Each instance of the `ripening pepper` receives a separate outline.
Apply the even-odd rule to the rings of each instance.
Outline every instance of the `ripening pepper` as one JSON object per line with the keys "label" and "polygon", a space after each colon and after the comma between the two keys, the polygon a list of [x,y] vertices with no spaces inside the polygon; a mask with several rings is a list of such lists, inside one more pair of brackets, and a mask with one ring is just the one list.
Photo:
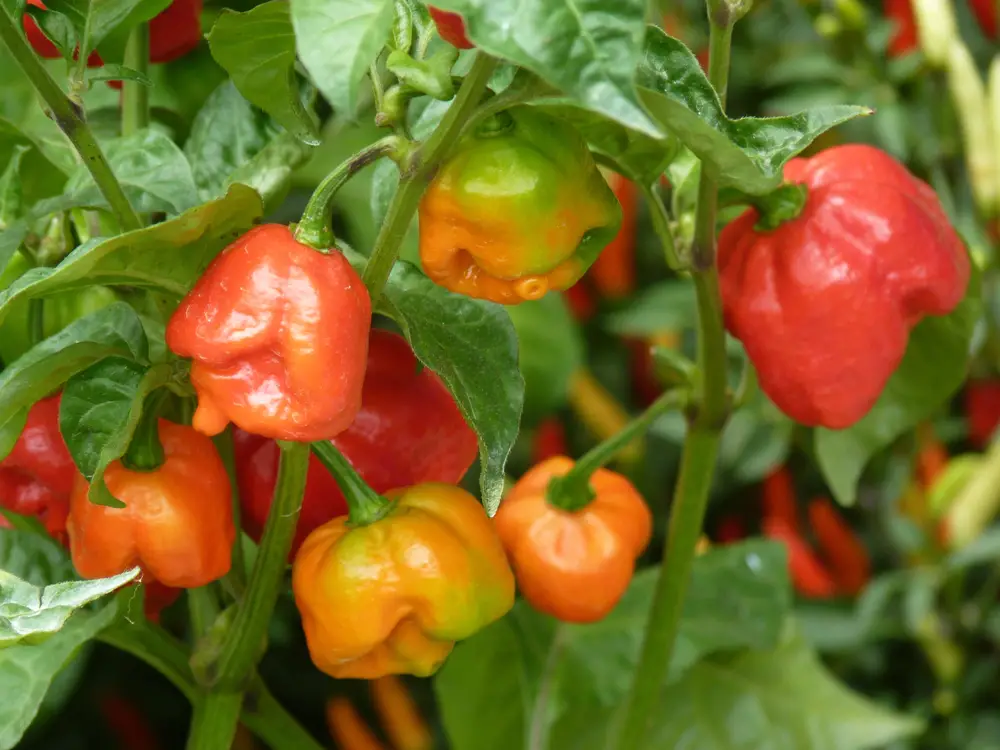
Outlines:
{"label": "ripening pepper", "polygon": [[160,468],[149,471],[130,470],[117,460],[106,469],[104,479],[111,494],[125,504],[126,508],[112,508],[91,503],[88,498],[89,484],[82,475],[78,476],[71,495],[68,527],[72,560],[78,573],[87,579],[112,576],[139,564],[143,573],[168,586],[180,588],[199,587],[217,579],[229,572],[232,546],[236,535],[232,514],[230,485],[226,469],[211,440],[189,427],[160,420],[157,426],[165,458]]}
{"label": "ripening pepper", "polygon": [[964,403],[968,426],[969,439],[973,446],[980,449],[986,446],[1000,421],[1000,379],[980,379],[969,381],[966,385],[964,396]]}
{"label": "ripening pepper", "polygon": [[287,226],[272,224],[256,227],[227,247],[211,264],[168,322],[166,343],[177,355],[193,358],[190,377],[199,398],[192,426],[208,436],[220,433],[230,421],[248,432],[277,439],[304,441],[331,439],[351,425],[360,407],[371,319],[371,302],[363,282],[340,251],[320,252],[296,241]]}
{"label": "ripening pepper", "polygon": [[595,497],[579,510],[564,510],[550,502],[547,490],[552,479],[566,475],[575,463],[570,457],[558,456],[537,465],[527,472],[506,495],[494,519],[498,534],[512,564],[520,592],[535,609],[567,622],[588,623],[602,619],[611,611],[625,593],[633,577],[636,560],[650,542],[652,531],[652,515],[638,491],[625,477],[605,469],[598,469],[590,476],[589,483]]}
{"label": "ripening pepper", "polygon": [[580,278],[620,229],[622,209],[597,167],[584,139],[570,124],[530,107],[520,106],[501,113],[461,139],[434,178],[420,204],[420,256],[425,271],[433,281],[458,293],[510,305],[543,297],[550,290],[566,290]]}
{"label": "ripening pepper", "polygon": [[459,14],[429,6],[428,10],[442,39],[458,49],[470,49],[474,46],[467,36],[463,19]]}
{"label": "ripening pepper", "polygon": [[[110,305],[119,298],[109,287],[95,285],[82,289],[57,293],[42,298],[42,335],[46,338],[56,334],[75,320]],[[6,364],[12,363],[32,347],[29,318],[31,304],[28,299],[14,302],[0,325],[0,359]],[[5,289],[33,266],[22,254],[18,253],[13,256],[0,278],[0,289]]]}
{"label": "ripening pepper", "polygon": [[810,159],[792,159],[785,167],[785,181],[806,186],[807,195],[801,214],[770,231],[756,228],[759,212],[753,207],[726,226],[720,234],[718,258],[724,318],[729,332],[741,341],[758,372],[761,388],[782,411],[802,424],[837,429],[851,425],[869,412],[905,353],[910,329],[926,315],[943,315],[954,309],[964,295],[970,273],[968,256],[932,189],[887,154],[871,146],[854,144],[832,148]]}
{"label": "ripening pepper", "polygon": [[[37,23],[26,11],[23,16],[23,25],[28,42],[39,56],[46,59],[58,59],[62,56],[55,44],[46,36]],[[100,67],[104,64],[97,51],[92,51],[89,55],[87,61],[87,67]],[[28,0],[29,5],[46,10],[44,3],[39,0]],[[78,56],[78,50],[73,56]]]}
{"label": "ripening pepper", "polygon": [[[477,438],[464,419],[444,383],[430,368],[418,369],[418,362],[403,336],[377,329],[371,331],[361,409],[350,427],[331,440],[370,487],[379,493],[400,487],[427,482],[458,483],[466,473],[477,455]],[[245,530],[259,541],[270,509],[277,477],[279,449],[275,441],[238,430],[234,432],[235,461]],[[347,513],[347,504],[337,482],[315,455],[311,455],[303,504],[291,552],[292,557],[308,534],[334,518]]]}
{"label": "ripening pepper", "polygon": [[[61,397],[57,395],[38,401],[29,411],[25,427],[8,456],[0,464],[0,507],[24,515],[38,518],[51,536],[64,543],[66,538],[66,527],[70,497],[78,471],[59,431],[59,409]],[[0,515],[0,528],[7,525],[4,518]]]}
{"label": "ripening pepper", "polygon": [[451,651],[454,644],[504,615],[514,604],[514,579],[493,526],[479,502],[458,486],[430,483],[386,492],[392,503],[386,515],[368,525],[351,527],[346,516],[334,520],[314,531],[301,547],[293,566],[293,588],[311,656],[318,668],[336,678],[375,678],[392,673],[433,674]]}

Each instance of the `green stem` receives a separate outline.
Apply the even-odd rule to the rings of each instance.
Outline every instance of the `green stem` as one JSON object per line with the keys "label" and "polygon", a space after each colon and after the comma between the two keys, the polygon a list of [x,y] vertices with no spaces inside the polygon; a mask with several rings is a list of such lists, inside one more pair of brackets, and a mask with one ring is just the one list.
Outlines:
{"label": "green stem", "polygon": [[684,268],[684,264],[681,260],[677,252],[667,210],[663,202],[650,185],[641,182],[637,182],[650,210],[650,217],[655,231],[662,245],[667,265],[670,269],[676,271]]}
{"label": "green stem", "polygon": [[50,110],[52,117],[72,143],[123,228],[127,231],[140,229],[142,225],[92,133],[84,120],[82,110],[68,98],[38,59],[22,35],[4,4],[0,2],[0,38]]}
{"label": "green stem", "polygon": [[194,639],[200,638],[206,633],[219,614],[218,603],[212,589],[212,584],[187,590],[187,602],[191,629]]}
{"label": "green stem", "polygon": [[364,270],[363,279],[368,289],[374,310],[399,253],[399,249],[429,181],[440,162],[457,139],[462,127],[481,99],[497,61],[483,53],[479,52],[456,97],[433,133],[412,156],[411,163],[402,173],[399,186],[388,209],[386,217],[375,240],[373,251]]}
{"label": "green stem", "polygon": [[[129,136],[147,127],[149,123],[149,87],[136,81],[126,80],[123,83],[121,103],[122,113],[122,136]],[[147,71],[149,56],[149,24],[141,23],[133,28],[129,36],[125,50],[124,65],[144,75]]]}
{"label": "green stem", "polygon": [[645,432],[660,415],[667,411],[684,405],[688,394],[682,390],[671,390],[660,395],[643,413],[632,420],[617,433],[593,448],[578,460],[567,474],[550,480],[546,494],[548,502],[554,506],[570,512],[582,509],[594,499],[594,493],[590,485],[590,479],[593,473],[605,465],[619,452],[639,435]]}
{"label": "green stem", "polygon": [[378,494],[360,477],[355,469],[331,441],[318,441],[311,444],[313,451],[334,478],[344,495],[349,508],[349,525],[354,526],[364,526],[373,523],[386,515],[391,506],[390,501]]}
{"label": "green stem", "polygon": [[244,696],[242,691],[229,692],[209,689],[194,706],[194,714],[186,750],[225,750],[231,747],[239,721]]}
{"label": "green stem", "polygon": [[[690,422],[682,453],[681,466],[670,515],[663,558],[632,688],[625,705],[615,747],[619,750],[633,750],[644,746],[644,739],[672,658],[691,570],[707,507],[721,433],[728,413],[725,338],[717,271],[715,265],[717,194],[717,183],[703,169],[700,178],[693,255],[695,269],[693,274],[699,313],[698,361],[700,373],[695,418]],[[734,12],[719,12],[720,3],[710,1],[710,49],[709,78],[724,105]]]}
{"label": "green stem", "polygon": [[383,156],[400,154],[404,142],[398,136],[388,136],[366,147],[338,166],[321,182],[310,198],[295,232],[295,239],[302,243],[319,250],[327,250],[333,246],[335,240],[331,224],[332,201],[339,190],[357,173]]}
{"label": "green stem", "polygon": [[[242,510],[239,493],[235,464],[234,448],[231,430],[227,430],[213,439],[229,478],[232,496],[233,517],[235,528],[242,528],[241,518]],[[230,585],[230,589],[241,596],[245,592],[246,580],[246,564],[241,536],[238,535],[232,550],[232,563],[230,571],[224,579],[226,583]]]}
{"label": "green stem", "polygon": [[269,746],[275,750],[324,750],[324,746],[318,742],[286,711],[269,691],[263,682],[258,678],[248,689],[244,703],[242,718],[245,725]]}

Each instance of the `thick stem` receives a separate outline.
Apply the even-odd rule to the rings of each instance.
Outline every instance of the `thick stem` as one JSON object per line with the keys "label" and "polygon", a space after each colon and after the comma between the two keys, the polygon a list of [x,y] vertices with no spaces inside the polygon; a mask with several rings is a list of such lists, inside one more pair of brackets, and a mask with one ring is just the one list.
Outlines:
{"label": "thick stem", "polygon": [[651,221],[663,248],[667,266],[672,270],[676,271],[684,268],[684,264],[681,260],[677,252],[667,210],[663,202],[650,185],[641,183],[637,183],[649,207]]}
{"label": "thick stem", "polygon": [[232,746],[242,707],[243,699],[243,691],[229,692],[209,689],[195,705],[193,719],[186,750],[223,750]]}
{"label": "thick stem", "polygon": [[312,443],[312,450],[335,479],[346,499],[349,509],[349,525],[354,526],[362,526],[371,524],[385,516],[391,507],[390,501],[378,494],[360,477],[355,469],[331,441],[319,441]]}
{"label": "thick stem", "polygon": [[[122,136],[129,136],[147,127],[149,123],[149,87],[136,81],[126,80],[123,83],[121,100],[122,122]],[[141,23],[132,28],[125,50],[124,65],[144,75],[147,71],[149,56],[149,24]]]}
{"label": "thick stem", "polygon": [[50,110],[52,117],[72,143],[123,228],[127,231],[140,229],[142,225],[92,133],[83,118],[82,111],[64,93],[49,74],[20,33],[7,8],[0,2],[0,38]]}
{"label": "thick stem", "polygon": [[429,181],[448,149],[453,145],[463,126],[479,102],[496,65],[496,60],[480,52],[451,105],[433,133],[413,156],[411,166],[404,172],[375,242],[372,253],[364,270],[363,279],[369,292],[374,310],[399,253],[399,249]]}
{"label": "thick stem", "polygon": [[295,232],[295,239],[302,243],[319,250],[327,250],[333,246],[335,240],[331,224],[332,201],[339,190],[359,171],[384,156],[395,154],[400,151],[403,141],[396,136],[389,136],[371,144],[341,164],[322,181],[310,198]]}
{"label": "thick stem", "polygon": [[[715,466],[721,432],[728,412],[725,338],[717,271],[715,267],[717,192],[716,181],[703,170],[700,179],[693,254],[695,283],[699,314],[698,361],[700,373],[696,414],[689,426],[683,449],[680,474],[674,495],[663,558],[642,647],[630,694],[626,702],[615,746],[618,750],[631,750],[642,747],[651,715],[655,709],[672,657],[697,544],[701,533]],[[710,50],[709,77],[724,105],[734,13],[719,12],[719,2],[710,4]]]}

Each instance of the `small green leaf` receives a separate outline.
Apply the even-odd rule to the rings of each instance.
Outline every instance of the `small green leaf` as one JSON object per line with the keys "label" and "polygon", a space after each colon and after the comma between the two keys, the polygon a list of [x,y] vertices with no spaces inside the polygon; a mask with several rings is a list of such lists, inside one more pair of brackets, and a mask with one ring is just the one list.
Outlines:
{"label": "small green leaf", "polygon": [[646,54],[639,68],[639,87],[642,101],[663,126],[675,135],[695,154],[722,185],[736,187],[750,194],[764,194],[781,183],[783,164],[802,151],[820,134],[839,124],[871,112],[869,108],[854,106],[832,106],[783,117],[730,119],[725,115],[718,98],[690,49],[681,42],[668,36],[660,29],[651,26],[646,33]]}
{"label": "small green leaf", "polygon": [[89,83],[111,80],[124,81],[134,81],[148,87],[153,85],[152,80],[146,75],[136,70],[122,65],[112,64],[106,64],[98,68],[88,68],[85,79]]}
{"label": "small green leaf", "polygon": [[295,34],[292,27],[288,3],[272,0],[243,13],[224,9],[208,36],[212,54],[218,63],[229,72],[236,87],[245,98],[270,115],[287,130],[305,143],[314,145],[319,142],[316,118],[306,108],[301,99],[295,71]]}
{"label": "small green leaf", "polygon": [[23,194],[21,174],[21,165],[25,154],[31,150],[29,146],[21,144],[15,146],[4,172],[0,177],[0,231],[4,230],[15,220],[20,217],[23,205]]}
{"label": "small green leaf", "polygon": [[973,330],[982,313],[979,274],[974,272],[966,297],[952,313],[946,316],[927,317],[912,330],[904,358],[871,411],[857,423],[844,430],[815,429],[814,448],[819,466],[837,501],[844,505],[853,504],[859,479],[872,456],[889,445],[899,436],[932,414],[957,391],[966,376],[968,351]]}
{"label": "small green leaf", "polygon": [[357,107],[360,89],[370,66],[387,40],[392,29],[394,10],[394,0],[291,0],[291,13],[298,55],[316,86],[339,114],[352,118]]}

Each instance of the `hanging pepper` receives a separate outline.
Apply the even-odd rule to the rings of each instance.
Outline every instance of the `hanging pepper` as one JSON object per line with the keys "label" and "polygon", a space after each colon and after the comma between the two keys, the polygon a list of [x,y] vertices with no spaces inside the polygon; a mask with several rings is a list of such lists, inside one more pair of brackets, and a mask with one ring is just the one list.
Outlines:
{"label": "hanging pepper", "polygon": [[89,483],[79,475],[71,495],[68,527],[72,559],[78,573],[85,578],[97,578],[115,575],[138,564],[146,574],[165,585],[180,588],[193,588],[212,582],[228,572],[236,533],[233,522],[229,478],[212,441],[188,427],[159,420],[158,432],[165,459],[159,468],[147,471],[127,469],[120,460],[113,462],[105,471],[104,480],[111,494],[126,505],[123,509],[92,504],[88,499]]}
{"label": "hanging pepper", "polygon": [[293,565],[293,588],[312,661],[324,672],[336,678],[373,678],[403,672],[425,677],[435,672],[457,642],[504,615],[514,604],[514,580],[491,522],[474,496],[455,486],[431,483],[393,490],[382,497],[373,494],[334,447],[329,451],[338,461],[338,476],[351,507],[351,517],[336,518],[308,535]]}
{"label": "hanging pepper", "polygon": [[561,494],[552,480],[566,476],[576,463],[571,459],[560,455],[539,464],[526,473],[507,494],[494,519],[498,533],[511,561],[521,593],[533,607],[562,621],[581,623],[595,622],[605,617],[623,596],[633,577],[636,560],[649,543],[652,533],[652,515],[638,491],[625,477],[605,469],[599,469],[583,478],[593,498],[583,503],[576,489]]}
{"label": "hanging pepper", "polygon": [[542,298],[550,290],[564,290],[575,284],[617,233],[621,223],[621,207],[596,166],[584,139],[571,125],[529,106],[518,106],[501,113],[462,138],[440,168],[420,203],[420,253],[424,270],[433,281],[456,292],[509,305]]}
{"label": "hanging pepper", "polygon": [[781,517],[765,518],[762,522],[762,529],[766,537],[782,542],[787,547],[789,571],[795,590],[802,596],[810,598],[826,599],[834,597],[837,591],[836,582],[823,564],[815,555],[803,538]]}
{"label": "hanging pepper", "polygon": [[332,698],[327,702],[325,712],[327,726],[338,748],[342,750],[386,750],[386,746],[378,739],[349,700],[341,695]]}
{"label": "hanging pepper", "polygon": [[[403,336],[377,329],[371,331],[361,408],[351,426],[331,440],[375,492],[427,482],[458,483],[477,456],[477,438],[464,419],[444,383],[432,370],[421,367]],[[234,433],[235,461],[245,530],[257,541],[261,538],[274,493],[278,468],[279,448],[274,441],[236,429]],[[292,557],[307,535],[326,522],[347,513],[347,505],[336,481],[314,454],[310,459],[304,500],[292,548]]]}
{"label": "hanging pepper", "polygon": [[[65,544],[66,528],[70,497],[78,471],[59,431],[59,411],[61,396],[57,395],[38,401],[29,411],[25,427],[8,456],[0,464],[0,507],[24,515],[38,518],[51,536]],[[7,527],[6,520],[0,515],[0,527]]]}
{"label": "hanging pepper", "polygon": [[808,510],[810,525],[823,556],[829,566],[840,593],[854,596],[861,592],[871,578],[871,565],[867,550],[852,530],[827,498],[816,498],[809,503]]}
{"label": "hanging pepper", "polygon": [[[149,62],[156,64],[169,63],[188,54],[196,49],[202,38],[202,31],[200,19],[203,8],[203,0],[175,0],[149,22]],[[108,85],[116,89],[122,89],[122,80],[110,80]]]}
{"label": "hanging pepper", "polygon": [[457,13],[442,10],[429,5],[428,10],[442,39],[458,49],[470,49],[474,46],[468,38],[462,17]]}
{"label": "hanging pepper", "polygon": [[758,373],[761,388],[781,410],[801,424],[838,429],[854,424],[870,410],[905,353],[910,329],[925,316],[948,314],[962,300],[969,278],[969,256],[932,190],[887,154],[871,146],[855,144],[832,148],[810,159],[794,159],[785,166],[785,180],[807,189],[800,215],[771,229],[758,229],[759,211],[752,208],[722,229],[718,256],[723,309],[727,329],[743,343]]}
{"label": "hanging pepper", "polygon": [[978,22],[984,33],[988,38],[993,39],[997,38],[996,7],[994,0],[970,0],[970,6]]}
{"label": "hanging pepper", "polygon": [[980,379],[967,382],[964,393],[964,404],[968,425],[968,436],[972,445],[978,449],[984,448],[989,442],[1000,421],[1000,379]]}
{"label": "hanging pepper", "polygon": [[883,0],[883,12],[888,19],[894,22],[896,28],[890,40],[888,50],[890,57],[900,57],[916,50],[918,46],[918,41],[916,21],[910,0]]}
{"label": "hanging pepper", "polygon": [[628,295],[633,291],[635,286],[636,268],[635,248],[638,224],[638,188],[632,181],[612,171],[601,169],[602,173],[612,189],[622,209],[622,222],[618,232],[596,259],[587,274],[596,289],[604,298],[619,299]]}
{"label": "hanging pepper", "polygon": [[[32,16],[25,11],[23,18],[23,25],[28,42],[39,56],[46,59],[59,59],[63,56],[53,42],[49,40]],[[97,51],[92,51],[89,55],[87,61],[87,67],[103,67],[103,62]],[[28,0],[27,4],[43,10],[48,10],[41,0]],[[79,50],[74,51],[74,60],[78,57]]]}
{"label": "hanging pepper", "polygon": [[801,534],[801,526],[798,513],[796,495],[792,475],[786,467],[778,467],[764,478],[763,483],[762,502],[764,518],[780,518],[788,528]]}
{"label": "hanging pepper", "polygon": [[248,432],[278,439],[308,441],[331,439],[351,425],[360,407],[371,317],[371,301],[362,282],[345,257],[334,249],[328,255],[297,242],[287,226],[271,224],[255,228],[231,244],[215,259],[170,319],[165,336],[169,347],[181,357],[192,357],[191,380],[198,394],[198,407],[192,423],[196,430],[210,436],[220,433],[230,421]]}

